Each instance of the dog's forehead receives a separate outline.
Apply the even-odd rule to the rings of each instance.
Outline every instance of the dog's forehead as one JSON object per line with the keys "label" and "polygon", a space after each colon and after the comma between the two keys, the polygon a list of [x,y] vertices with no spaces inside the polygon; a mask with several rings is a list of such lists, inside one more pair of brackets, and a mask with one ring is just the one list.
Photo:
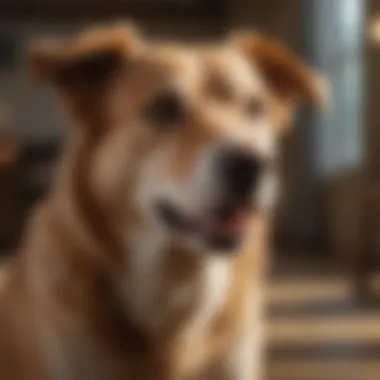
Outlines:
{"label": "dog's forehead", "polygon": [[202,57],[202,60],[208,76],[212,75],[217,79],[228,81],[230,85],[236,88],[245,89],[243,88],[251,89],[254,87],[261,87],[263,84],[259,73],[253,62],[249,62],[245,56],[237,49],[227,46],[229,47],[221,47],[213,49],[208,49],[201,53]]}
{"label": "dog's forehead", "polygon": [[146,53],[145,60],[147,69],[155,74],[156,78],[163,82],[180,82],[183,84],[189,85],[197,83],[200,79],[202,66],[198,55],[184,46],[168,45],[153,45]]}
{"label": "dog's forehead", "polygon": [[156,45],[148,52],[147,59],[155,70],[159,71],[161,75],[169,80],[177,81],[189,86],[196,86],[207,80],[212,76],[217,79],[226,81],[235,88],[243,90],[261,89],[263,85],[262,77],[253,62],[249,62],[239,50],[230,46],[206,46]]}

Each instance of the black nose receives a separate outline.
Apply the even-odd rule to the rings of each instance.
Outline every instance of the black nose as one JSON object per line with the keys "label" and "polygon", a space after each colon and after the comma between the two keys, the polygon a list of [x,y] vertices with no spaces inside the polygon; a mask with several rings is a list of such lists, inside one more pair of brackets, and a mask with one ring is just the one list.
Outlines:
{"label": "black nose", "polygon": [[258,155],[240,148],[229,148],[223,151],[219,159],[220,173],[223,185],[227,190],[228,197],[240,202],[248,202],[251,196],[258,183],[264,168],[264,161]]}

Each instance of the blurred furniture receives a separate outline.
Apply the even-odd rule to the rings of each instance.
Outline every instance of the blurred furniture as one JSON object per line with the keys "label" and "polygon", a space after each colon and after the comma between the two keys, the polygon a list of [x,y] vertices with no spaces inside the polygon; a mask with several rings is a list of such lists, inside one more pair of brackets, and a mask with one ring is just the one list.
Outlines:
{"label": "blurred furniture", "polygon": [[368,182],[362,173],[352,171],[337,175],[336,178],[332,179],[328,186],[327,193],[327,202],[326,215],[328,222],[328,245],[331,249],[334,258],[343,266],[347,269],[350,269],[363,248],[363,235],[362,230],[364,203],[366,197],[367,187],[366,182]]}
{"label": "blurred furniture", "polygon": [[49,0],[35,0],[31,2],[20,0],[4,0],[2,3],[2,9],[1,16],[5,18],[14,17],[18,18],[23,17],[32,18],[51,17],[57,17],[61,20],[65,18],[89,18],[89,19],[110,17],[114,18],[127,17],[140,20],[153,20],[158,18],[170,20],[174,20],[179,19],[186,20],[190,19],[202,22],[206,18],[210,21],[216,20],[220,15],[226,2],[222,0],[130,0],[126,1],[120,0],[110,0],[106,2],[101,0],[57,0],[53,1]]}
{"label": "blurred furniture", "polygon": [[16,247],[18,243],[29,212],[31,208],[43,195],[46,191],[50,183],[55,164],[58,149],[56,144],[48,143],[35,143],[28,145],[20,146],[14,142],[6,141],[0,141],[0,248],[0,252],[8,252]]}
{"label": "blurred furniture", "polygon": [[0,216],[0,249],[7,249],[11,243],[15,240],[18,231],[18,227],[21,223],[20,203],[21,197],[21,179],[18,173],[20,154],[20,147],[17,143],[4,139],[0,139]]}
{"label": "blurred furniture", "polygon": [[375,278],[380,272],[380,181],[366,171],[346,173],[335,180],[329,190],[329,196],[328,209],[330,246],[339,264],[351,273],[353,291],[359,301],[367,301],[376,300],[374,289]]}
{"label": "blurred furniture", "polygon": [[357,250],[353,267],[355,290],[358,299],[366,301],[373,300],[375,295],[380,296],[380,294],[374,294],[374,288],[375,278],[380,269],[380,180],[370,180],[367,184],[366,189],[367,189],[362,206],[361,216],[359,220],[360,226],[360,239],[362,243],[359,250]]}

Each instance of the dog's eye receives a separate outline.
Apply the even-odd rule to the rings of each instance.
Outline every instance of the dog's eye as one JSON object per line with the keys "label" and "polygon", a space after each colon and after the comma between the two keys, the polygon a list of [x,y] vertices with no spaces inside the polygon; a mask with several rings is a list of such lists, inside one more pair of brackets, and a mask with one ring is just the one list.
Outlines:
{"label": "dog's eye", "polygon": [[253,98],[249,99],[245,106],[245,110],[248,115],[253,118],[261,118],[265,116],[267,112],[267,107],[263,99],[262,99],[258,97],[251,97]]}
{"label": "dog's eye", "polygon": [[170,125],[178,123],[184,120],[186,115],[185,105],[181,96],[177,93],[173,91],[165,91],[155,96],[151,102],[148,105],[145,111],[146,117],[153,123],[157,125]]}

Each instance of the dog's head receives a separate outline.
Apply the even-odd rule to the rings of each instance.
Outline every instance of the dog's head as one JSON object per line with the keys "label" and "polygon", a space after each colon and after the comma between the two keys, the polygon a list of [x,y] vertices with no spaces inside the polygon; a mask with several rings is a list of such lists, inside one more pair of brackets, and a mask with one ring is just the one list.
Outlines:
{"label": "dog's head", "polygon": [[82,174],[88,178],[87,184],[99,204],[105,211],[119,214],[118,225],[133,211],[143,223],[150,223],[186,245],[213,252],[235,252],[242,241],[251,222],[271,209],[275,197],[277,143],[284,129],[291,121],[296,105],[303,99],[319,106],[324,100],[320,79],[297,58],[280,44],[260,35],[242,34],[214,46],[182,46],[147,42],[134,31],[128,28],[116,27],[90,31],[75,39],[62,44],[48,43],[34,49],[31,60],[35,74],[55,84],[70,114],[77,125],[76,132],[84,147],[91,145],[90,163]]}

